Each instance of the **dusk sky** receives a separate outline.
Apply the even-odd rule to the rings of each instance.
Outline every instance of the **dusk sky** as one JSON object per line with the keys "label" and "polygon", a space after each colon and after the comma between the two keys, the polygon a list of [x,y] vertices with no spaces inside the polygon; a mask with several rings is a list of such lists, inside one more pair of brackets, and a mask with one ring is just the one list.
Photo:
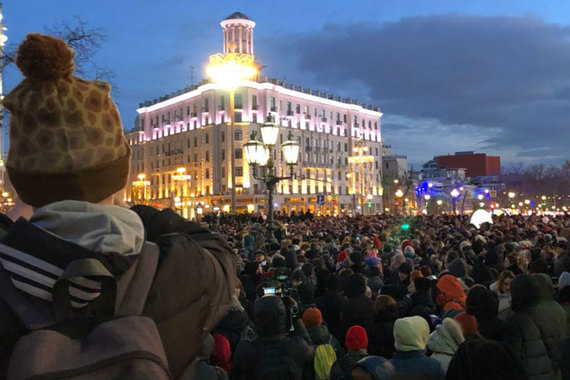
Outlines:
{"label": "dusk sky", "polygon": [[[194,83],[202,79],[208,56],[222,50],[222,34],[219,22],[234,11],[241,11],[255,21],[254,38],[256,60],[264,66],[263,75],[379,106],[384,114],[382,121],[382,138],[397,154],[405,154],[416,168],[435,155],[471,150],[502,156],[503,164],[519,162],[557,164],[570,157],[570,0],[526,1],[385,0],[357,1],[271,1],[109,0],[89,1],[67,0],[4,0],[4,21],[8,28],[8,46],[19,44],[28,32],[40,32],[62,21],[73,23],[75,15],[104,30],[107,37],[94,61],[115,71],[116,100],[126,129],[132,128],[138,104],[190,85],[190,65],[194,66]],[[5,70],[4,92],[8,93],[22,78],[13,66]]]}

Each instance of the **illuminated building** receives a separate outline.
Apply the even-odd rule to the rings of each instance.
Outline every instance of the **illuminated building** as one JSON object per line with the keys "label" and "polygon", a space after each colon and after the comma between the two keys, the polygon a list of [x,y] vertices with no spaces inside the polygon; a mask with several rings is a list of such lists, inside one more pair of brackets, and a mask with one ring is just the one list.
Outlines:
{"label": "illuminated building", "polygon": [[[235,107],[234,130],[230,129],[229,91],[217,83],[205,82],[166,97],[142,103],[139,108],[135,130],[126,135],[133,150],[130,183],[136,184],[140,174],[144,174],[149,188],[140,191],[140,185],[131,187],[127,200],[137,199],[132,194],[146,194],[145,202],[160,207],[176,207],[185,217],[192,217],[200,211],[204,213],[215,210],[229,211],[232,181],[230,154],[234,154],[236,205],[237,212],[265,209],[267,197],[263,183],[254,179],[246,160],[243,144],[247,142],[252,131],[259,132],[259,128],[269,114],[282,128],[273,152],[277,175],[283,175],[288,169],[283,160],[280,144],[286,141],[290,130],[301,146],[295,179],[278,182],[274,199],[275,209],[288,212],[309,210],[318,214],[362,213],[361,205],[353,202],[354,191],[367,200],[365,214],[383,211],[381,181],[382,147],[380,118],[382,114],[378,108],[363,105],[356,101],[257,76],[251,80],[241,81],[235,89]],[[223,53],[233,52],[254,55],[253,30],[255,23],[240,13],[234,13],[221,22],[223,29]],[[368,148],[367,152],[372,158],[355,171],[349,160],[356,142]],[[177,175],[184,168],[184,180]]]}

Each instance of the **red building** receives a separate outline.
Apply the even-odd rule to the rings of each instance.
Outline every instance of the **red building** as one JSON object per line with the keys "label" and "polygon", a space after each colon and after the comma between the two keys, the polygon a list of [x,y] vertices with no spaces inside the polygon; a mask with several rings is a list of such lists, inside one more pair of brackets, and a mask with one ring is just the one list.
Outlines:
{"label": "red building", "polygon": [[465,168],[467,177],[489,176],[500,175],[500,156],[488,156],[484,153],[464,152],[456,152],[455,155],[440,156],[436,157],[438,166],[440,168],[452,169]]}

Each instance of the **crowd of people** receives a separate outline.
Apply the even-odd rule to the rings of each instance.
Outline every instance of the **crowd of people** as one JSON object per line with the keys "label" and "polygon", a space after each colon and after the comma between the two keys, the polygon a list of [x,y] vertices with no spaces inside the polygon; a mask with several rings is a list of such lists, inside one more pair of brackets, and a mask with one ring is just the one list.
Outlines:
{"label": "crowd of people", "polygon": [[3,105],[10,111],[10,148],[5,167],[18,197],[15,208],[0,217],[0,378],[17,379],[47,378],[130,379],[252,379],[256,380],[347,379],[557,379],[570,377],[570,255],[568,251],[570,216],[500,216],[476,229],[467,217],[454,215],[405,217],[391,215],[316,217],[310,213],[277,216],[277,222],[268,226],[262,215],[206,215],[201,224],[185,220],[170,209],[158,210],[141,204],[130,209],[121,203],[129,172],[130,151],[108,84],[74,77],[74,53],[62,39],[31,33],[18,49],[16,62],[25,79],[5,97]]}
{"label": "crowd of people", "polygon": [[[282,216],[278,218],[279,245],[268,241],[263,219],[260,215],[205,217],[213,229],[224,235],[239,256],[238,267],[240,285],[236,292],[233,309],[214,330],[214,334],[224,336],[230,343],[227,361],[233,364],[227,376],[235,379],[260,378],[401,379],[481,379],[554,379],[570,375],[566,358],[570,358],[570,346],[566,336],[570,328],[570,259],[568,248],[570,217],[514,216],[502,215],[476,229],[465,215],[421,216],[405,218],[388,215],[345,217]],[[288,357],[279,362],[275,357]]]}

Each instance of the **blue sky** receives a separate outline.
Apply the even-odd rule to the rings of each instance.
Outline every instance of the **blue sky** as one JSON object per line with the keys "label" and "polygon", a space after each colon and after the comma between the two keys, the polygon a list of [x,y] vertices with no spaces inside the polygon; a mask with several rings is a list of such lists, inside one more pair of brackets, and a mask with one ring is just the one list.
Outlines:
{"label": "blue sky", "polygon": [[[256,58],[265,68],[265,75],[377,105],[383,109],[383,138],[397,153],[406,154],[415,166],[436,155],[465,150],[475,150],[501,155],[504,162],[557,163],[569,158],[570,127],[570,1],[408,1],[404,0],[362,1],[251,1],[239,3],[234,1],[120,0],[81,1],[73,0],[13,0],[4,2],[4,20],[8,27],[9,43],[18,44],[28,32],[39,32],[62,21],[72,22],[77,15],[94,26],[103,28],[107,37],[95,59],[98,65],[114,69],[116,76],[112,83],[118,88],[115,96],[126,128],[132,127],[138,103],[185,87],[190,81],[190,65],[194,66],[195,83],[202,77],[208,55],[221,51],[221,19],[235,11],[242,11],[257,23],[254,36]],[[5,93],[15,86],[22,77],[12,66],[5,71]]]}

